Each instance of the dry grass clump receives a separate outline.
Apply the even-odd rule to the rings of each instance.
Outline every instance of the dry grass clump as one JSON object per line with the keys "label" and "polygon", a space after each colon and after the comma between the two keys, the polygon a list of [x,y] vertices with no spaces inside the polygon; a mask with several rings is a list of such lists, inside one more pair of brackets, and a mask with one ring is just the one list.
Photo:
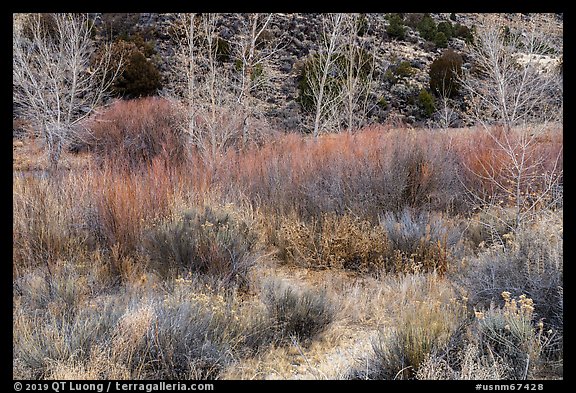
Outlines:
{"label": "dry grass clump", "polygon": [[412,305],[403,310],[397,323],[390,331],[382,331],[372,343],[373,354],[371,359],[366,360],[367,368],[359,368],[352,372],[352,378],[369,379],[413,379],[421,365],[429,354],[446,345],[453,334],[461,325],[467,316],[465,310],[459,302],[445,303],[430,300],[422,302],[418,300]]}
{"label": "dry grass clump", "polygon": [[347,269],[357,271],[372,271],[385,268],[385,258],[389,251],[388,241],[385,233],[381,227],[372,225],[367,221],[356,218],[350,215],[338,216],[334,214],[324,214],[320,220],[315,220],[308,224],[292,219],[286,219],[281,226],[277,235],[279,245],[281,249],[280,254],[287,261],[294,261],[297,265],[316,268],[332,268]]}

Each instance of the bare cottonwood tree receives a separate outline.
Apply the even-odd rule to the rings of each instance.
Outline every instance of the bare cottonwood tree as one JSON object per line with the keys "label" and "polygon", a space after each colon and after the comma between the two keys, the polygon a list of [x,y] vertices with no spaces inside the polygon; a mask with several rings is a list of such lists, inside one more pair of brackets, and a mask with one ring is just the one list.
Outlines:
{"label": "bare cottonwood tree", "polygon": [[344,65],[343,70],[343,81],[341,91],[343,112],[347,129],[350,134],[355,129],[360,128],[366,120],[369,109],[369,93],[373,79],[375,58],[367,50],[364,42],[360,40],[359,34],[360,24],[360,14],[345,14],[343,17],[342,49],[343,61]]}
{"label": "bare cottonwood tree", "polygon": [[310,87],[315,114],[314,115],[313,132],[314,138],[318,137],[326,120],[336,115],[341,99],[341,95],[333,92],[328,92],[331,74],[339,72],[336,66],[337,55],[340,51],[342,46],[342,36],[344,25],[344,14],[336,13],[338,14],[323,14],[321,17],[321,41],[316,56],[309,63],[309,68],[306,74],[307,82]]}
{"label": "bare cottonwood tree", "polygon": [[104,94],[112,83],[119,68],[109,70],[110,60],[110,53],[106,50],[95,64],[91,62],[96,49],[92,36],[93,22],[87,15],[65,14],[13,14],[13,102],[20,116],[29,120],[39,132],[45,142],[51,169],[56,171],[63,146],[75,136],[79,122],[93,112],[97,106],[101,104]]}
{"label": "bare cottonwood tree", "polygon": [[455,105],[451,98],[451,84],[446,83],[446,77],[444,77],[442,81],[442,88],[438,90],[439,94],[439,98],[436,105],[437,109],[434,115],[435,120],[434,125],[438,128],[445,130],[449,128],[454,124],[458,117],[456,112],[454,109]]}
{"label": "bare cottonwood tree", "polygon": [[470,105],[474,119],[482,125],[498,123],[508,130],[521,124],[534,123],[545,125],[550,121],[560,120],[558,109],[562,103],[561,89],[563,85],[558,73],[548,72],[539,67],[539,61],[547,52],[557,50],[545,31],[533,24],[512,24],[512,28],[505,29],[504,21],[500,20],[495,16],[489,16],[484,19],[484,24],[477,27],[475,43],[469,46],[469,54],[474,60],[474,67],[467,77],[462,80],[462,84],[470,96]]}
{"label": "bare cottonwood tree", "polygon": [[194,13],[179,13],[171,24],[171,36],[174,42],[174,54],[172,57],[172,61],[169,65],[171,81],[170,85],[171,89],[170,95],[175,96],[181,103],[187,121],[183,128],[184,131],[192,140],[196,134],[196,100],[197,94],[196,90],[198,66],[198,47],[199,35],[198,30],[200,29],[199,22],[200,18]]}
{"label": "bare cottonwood tree", "polygon": [[219,66],[219,38],[217,34],[217,26],[218,14],[209,13],[205,14],[178,14],[172,28],[175,52],[171,67],[173,79],[170,93],[176,96],[187,119],[187,124],[183,125],[183,130],[188,136],[192,145],[196,146],[205,159],[213,163],[219,152],[232,143],[237,136],[237,122],[229,118],[234,113],[232,109],[236,101],[235,97],[230,88],[232,81],[229,70]]}
{"label": "bare cottonwood tree", "polygon": [[492,193],[485,194],[471,193],[480,205],[496,207],[495,219],[502,220],[503,213],[500,208],[500,203],[513,208],[513,221],[509,229],[515,232],[534,217],[539,208],[558,202],[556,190],[561,186],[563,178],[561,147],[555,157],[544,157],[539,146],[543,135],[553,127],[559,128],[562,117],[562,78],[559,72],[540,67],[539,60],[560,48],[555,48],[550,34],[539,26],[524,22],[511,25],[507,31],[501,21],[490,15],[477,29],[474,45],[469,47],[474,69],[460,81],[469,96],[473,119],[487,134],[496,147],[495,155],[499,159],[493,163],[477,160],[483,165],[474,175],[491,185]]}
{"label": "bare cottonwood tree", "polygon": [[269,72],[272,67],[271,62],[273,55],[277,53],[282,44],[282,38],[273,37],[267,30],[274,18],[274,14],[267,14],[253,13],[242,19],[238,33],[232,42],[237,80],[237,100],[243,115],[242,140],[244,146],[249,140],[249,122],[252,117],[259,115],[259,103],[254,98],[254,94],[267,87],[270,81]]}
{"label": "bare cottonwood tree", "polygon": [[214,162],[220,152],[229,147],[245,145],[250,137],[249,119],[257,115],[258,107],[253,94],[266,84],[266,79],[262,74],[277,47],[273,45],[263,49],[259,47],[259,40],[272,19],[272,15],[256,14],[249,14],[244,22],[240,24],[239,31],[231,41],[225,41],[234,63],[225,62],[221,60],[224,39],[218,36],[218,14],[178,14],[172,25],[171,34],[173,38],[175,52],[171,64],[171,88],[169,94],[176,97],[188,120],[183,129],[190,139],[191,144],[197,147],[205,159]]}

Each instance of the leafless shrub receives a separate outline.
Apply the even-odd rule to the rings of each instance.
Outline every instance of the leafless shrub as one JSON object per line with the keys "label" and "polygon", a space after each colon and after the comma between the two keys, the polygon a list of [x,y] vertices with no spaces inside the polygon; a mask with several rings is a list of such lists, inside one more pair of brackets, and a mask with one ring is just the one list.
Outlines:
{"label": "leafless shrub", "polygon": [[375,271],[381,269],[386,270],[386,259],[389,249],[386,233],[380,227],[371,225],[369,222],[357,219],[349,215],[339,216],[332,214],[324,214],[321,219],[308,224],[289,219],[284,221],[278,233],[278,241],[283,254],[290,260],[304,266],[316,268],[338,268],[359,271]]}
{"label": "leafless shrub", "polygon": [[98,163],[114,160],[116,165],[131,169],[151,163],[154,158],[160,158],[172,166],[176,166],[186,163],[189,151],[186,140],[179,128],[181,120],[174,104],[168,100],[155,97],[149,97],[126,101],[120,100],[89,120],[86,125],[87,131],[83,138],[89,150],[92,150]]}

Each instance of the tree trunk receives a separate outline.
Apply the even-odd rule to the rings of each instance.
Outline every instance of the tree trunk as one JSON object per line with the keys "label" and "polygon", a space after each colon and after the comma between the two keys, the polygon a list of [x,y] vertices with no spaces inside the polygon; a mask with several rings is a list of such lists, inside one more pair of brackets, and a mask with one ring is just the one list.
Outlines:
{"label": "tree trunk", "polygon": [[49,169],[50,173],[52,174],[56,173],[61,155],[62,150],[63,140],[61,136],[52,134],[47,137],[47,142],[48,146],[47,153],[48,153]]}

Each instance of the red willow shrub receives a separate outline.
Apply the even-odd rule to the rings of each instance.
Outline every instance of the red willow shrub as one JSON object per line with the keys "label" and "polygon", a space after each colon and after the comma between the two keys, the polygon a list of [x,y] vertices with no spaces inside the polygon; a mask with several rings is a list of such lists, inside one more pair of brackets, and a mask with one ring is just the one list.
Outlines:
{"label": "red willow shrub", "polygon": [[180,165],[186,161],[188,154],[187,142],[184,134],[181,129],[184,120],[169,100],[157,97],[148,97],[131,100],[121,100],[117,101],[98,115],[91,118],[87,128],[87,134],[84,138],[100,164],[101,162],[114,159],[117,163],[123,162],[129,167],[134,167],[144,163],[150,163],[154,157],[160,157],[171,165]]}
{"label": "red willow shrub", "polygon": [[[371,127],[355,134],[330,134],[316,139],[290,134],[277,138],[261,147],[241,152],[228,152],[212,181],[229,197],[240,195],[268,211],[283,215],[295,212],[303,219],[317,218],[324,212],[352,213],[375,222],[382,211],[398,212],[407,207],[419,209],[443,211],[452,214],[465,213],[478,204],[477,196],[496,195],[499,187],[496,182],[504,182],[510,169],[510,156],[482,129],[437,131],[427,130],[389,129],[382,127]],[[558,175],[562,169],[562,133],[549,130],[536,139],[526,151],[526,166],[530,170],[524,174],[525,189],[540,190],[544,187],[545,173]],[[495,180],[485,179],[488,170],[495,174]]]}
{"label": "red willow shrub", "polygon": [[505,134],[503,128],[495,127],[488,130],[479,129],[458,135],[456,148],[459,159],[464,169],[462,173],[462,181],[471,196],[475,199],[475,204],[488,203],[496,203],[504,206],[517,204],[518,192],[521,196],[522,202],[529,205],[540,199],[544,203],[549,202],[552,197],[550,189],[553,184],[562,184],[563,162],[563,136],[561,130],[553,129],[548,129],[535,136],[530,134],[530,130],[514,129]]}
{"label": "red willow shrub", "polygon": [[426,131],[392,130],[381,128],[371,128],[353,135],[345,134],[326,135],[316,140],[295,135],[287,135],[267,144],[261,148],[229,155],[227,167],[218,178],[220,185],[229,195],[241,193],[261,206],[279,214],[287,214],[294,211],[303,218],[313,218],[330,211],[340,214],[350,212],[376,221],[378,214],[384,211],[398,211],[407,206],[440,210],[454,210],[461,209],[463,189],[456,176],[458,167],[455,154],[447,149],[446,134],[432,134]]}
{"label": "red willow shrub", "polygon": [[107,248],[117,247],[121,256],[128,256],[138,249],[143,231],[152,221],[168,215],[171,211],[173,201],[180,185],[174,173],[162,163],[156,160],[144,170],[136,170],[132,171],[118,170],[114,162],[107,162],[103,167],[91,171],[86,178],[86,188],[99,191],[86,196],[87,200],[82,202],[84,206],[91,206],[94,210],[95,216],[89,234],[97,241]]}

